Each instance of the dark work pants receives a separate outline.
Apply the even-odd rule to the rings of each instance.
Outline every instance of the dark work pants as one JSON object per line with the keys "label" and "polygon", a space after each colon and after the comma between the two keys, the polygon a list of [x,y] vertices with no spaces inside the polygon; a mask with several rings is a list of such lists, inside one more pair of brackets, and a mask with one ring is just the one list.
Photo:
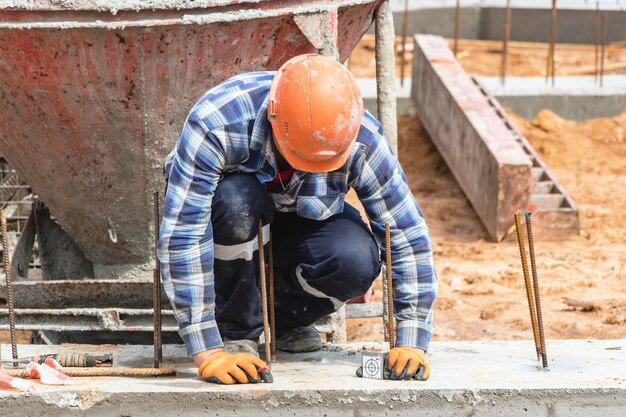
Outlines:
{"label": "dark work pants", "polygon": [[233,174],[224,177],[218,184],[212,203],[212,223],[214,236],[215,262],[216,319],[222,336],[231,339],[256,339],[262,332],[262,318],[258,288],[258,225],[261,220],[264,226],[264,241],[268,242],[270,222],[274,255],[276,325],[278,333],[300,326],[306,326],[340,308],[343,303],[366,292],[379,272],[381,265],[378,249],[373,237],[356,209],[346,204],[343,212],[322,221],[306,219],[295,213],[275,212],[273,200],[259,181],[253,175]]}

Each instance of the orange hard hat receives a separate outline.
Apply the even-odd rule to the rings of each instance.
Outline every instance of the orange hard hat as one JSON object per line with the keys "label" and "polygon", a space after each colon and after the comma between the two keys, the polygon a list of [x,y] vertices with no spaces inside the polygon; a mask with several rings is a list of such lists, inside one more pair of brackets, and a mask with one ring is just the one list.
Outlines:
{"label": "orange hard hat", "polygon": [[320,55],[308,54],[294,57],[283,64],[276,74],[270,89],[268,117],[273,129],[275,142],[281,154],[292,167],[298,170],[312,172],[326,172],[338,169],[343,166],[349,156],[352,145],[356,139],[360,128],[364,110],[362,97],[355,78],[346,67],[334,60]]}

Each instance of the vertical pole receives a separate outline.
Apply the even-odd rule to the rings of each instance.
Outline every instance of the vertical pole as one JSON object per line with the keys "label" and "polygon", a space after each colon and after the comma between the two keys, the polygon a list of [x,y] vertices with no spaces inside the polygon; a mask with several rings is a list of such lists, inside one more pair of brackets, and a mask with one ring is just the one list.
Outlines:
{"label": "vertical pole", "polygon": [[540,341],[538,331],[536,309],[533,296],[532,282],[531,281],[528,266],[527,256],[526,252],[520,213],[516,213],[514,216],[518,242],[521,260],[524,279],[530,315],[532,329],[536,350],[537,359],[539,360],[541,355]]}
{"label": "vertical pole", "polygon": [[552,86],[554,86],[554,44],[556,40],[556,0],[552,0],[552,10],[550,14],[550,32],[548,40],[548,59],[546,63],[546,82],[548,82],[548,78],[552,77]]}
{"label": "vertical pole", "polygon": [[605,57],[606,44],[607,32],[607,28],[606,13],[602,13],[602,26],[601,47],[600,70],[600,86],[603,86],[604,71]]}
{"label": "vertical pole", "polygon": [[153,368],[159,368],[162,361],[162,339],[161,332],[162,328],[161,303],[161,291],[160,268],[160,263],[158,257],[158,245],[160,230],[159,191],[154,193],[154,213],[155,217],[154,222],[155,256],[155,267],[153,271],[153,322],[154,326],[153,335],[154,353]]}
{"label": "vertical pole", "polygon": [[533,286],[536,310],[537,312],[537,325],[539,333],[540,347],[541,351],[542,363],[544,370],[548,367],[546,347],[545,340],[543,323],[541,306],[537,272],[533,237],[531,219],[531,213],[527,212],[525,216],[528,239],[530,260],[531,262],[531,269],[533,280]]}
{"label": "vertical pole", "polygon": [[[8,240],[8,235],[6,213],[4,209],[0,211],[0,225],[2,237],[2,243],[4,262],[6,284],[7,302],[9,317],[10,338],[12,351],[12,359],[17,360],[18,356],[16,334],[16,325],[13,294],[13,285],[11,271],[10,258]],[[13,363],[14,368],[18,366],[18,363]]]}
{"label": "vertical pole", "polygon": [[501,83],[504,87],[506,79],[508,60],[508,43],[510,36],[510,23],[511,15],[510,0],[507,0],[505,12],[504,28],[503,33],[503,42],[502,53],[501,66],[500,73]]}
{"label": "vertical pole", "polygon": [[458,52],[458,46],[459,30],[460,8],[460,0],[457,0],[456,3],[454,21],[454,42],[453,49],[455,57],[457,56]]}
{"label": "vertical pole", "polygon": [[552,42],[551,49],[551,73],[552,87],[555,83],[555,57],[554,59],[555,54],[556,34],[556,26],[557,10],[556,6],[557,0],[553,0],[552,4],[551,19],[551,44]]}
{"label": "vertical pole", "polygon": [[387,308],[387,327],[389,346],[390,350],[395,347],[395,338],[394,319],[393,296],[392,273],[391,246],[391,241],[390,224],[385,222],[385,235],[386,275],[385,279],[387,290],[386,298]]}
{"label": "vertical pole", "polygon": [[599,75],[599,60],[600,56],[599,52],[600,34],[600,16],[599,1],[596,1],[596,6],[594,24],[595,33],[594,42],[594,81],[598,83]]}
{"label": "vertical pole", "polygon": [[405,0],[404,9],[402,28],[401,61],[401,69],[400,73],[401,81],[401,85],[404,86],[405,71],[406,61],[406,42],[408,23],[408,0]]}
{"label": "vertical pole", "polygon": [[275,361],[276,355],[276,330],[275,323],[276,325],[275,312],[275,294],[274,271],[273,242],[272,235],[270,231],[270,237],[268,247],[269,255],[269,315],[270,329],[271,351],[270,353],[272,362]]}
{"label": "vertical pole", "polygon": [[268,312],[268,296],[265,269],[264,243],[263,232],[263,225],[261,220],[258,227],[258,250],[259,272],[259,277],[261,293],[261,305],[263,320],[263,326],[265,338],[265,356],[268,369],[271,370],[271,364],[272,360],[271,351],[271,339]]}
{"label": "vertical pole", "polygon": [[[384,0],[376,10],[375,23],[376,46],[375,44],[376,56],[377,98],[377,105],[378,117],[393,153],[397,156],[397,131],[396,94],[394,71],[395,67],[394,56],[394,30],[393,17],[389,0]],[[391,336],[388,331],[389,327],[388,319],[389,315],[388,304],[383,300],[383,314],[385,341],[390,340]],[[387,281],[383,278],[383,299],[387,300],[388,292]]]}
{"label": "vertical pole", "polygon": [[395,37],[394,30],[393,17],[389,0],[383,0],[376,11],[375,28],[376,46],[375,44],[376,56],[377,101],[378,118],[382,125],[383,131],[386,138],[389,143],[393,153],[397,155],[397,124],[396,101],[395,68],[394,43]]}

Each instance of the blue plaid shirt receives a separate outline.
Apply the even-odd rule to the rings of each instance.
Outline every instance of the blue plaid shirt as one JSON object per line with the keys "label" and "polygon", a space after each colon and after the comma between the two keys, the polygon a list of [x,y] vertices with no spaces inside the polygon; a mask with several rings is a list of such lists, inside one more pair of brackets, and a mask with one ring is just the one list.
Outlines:
{"label": "blue plaid shirt", "polygon": [[[274,72],[253,72],[233,77],[205,93],[191,110],[175,147],[165,163],[165,174],[168,185],[158,251],[164,288],[172,304],[182,337],[190,355],[223,345],[215,319],[215,293],[213,267],[213,244],[211,218],[212,196],[223,173],[232,171],[255,174],[261,183],[268,182],[276,176],[276,161],[273,153],[271,126],[267,119],[268,95]],[[379,247],[384,252],[385,223],[390,222],[392,245],[394,304],[397,327],[396,344],[427,349],[432,331],[434,301],[437,291],[437,281],[433,262],[432,243],[421,211],[414,199],[401,167],[384,137],[380,123],[366,110],[358,136],[345,165],[338,170],[326,173],[295,172],[284,192],[272,194],[278,211],[296,211],[300,216],[321,221],[343,210],[345,194],[353,187],[365,209]]]}

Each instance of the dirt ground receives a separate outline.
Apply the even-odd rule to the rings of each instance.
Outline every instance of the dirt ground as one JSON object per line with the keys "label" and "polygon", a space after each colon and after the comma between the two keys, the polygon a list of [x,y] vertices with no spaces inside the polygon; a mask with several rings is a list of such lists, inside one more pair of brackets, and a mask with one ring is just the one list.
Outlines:
{"label": "dirt ground", "polygon": [[[498,41],[470,40],[460,39],[458,45],[458,53],[457,58],[467,72],[475,75],[488,76],[499,76],[502,52],[502,42]],[[507,76],[545,76],[548,47],[547,43],[509,42]],[[585,45],[563,44],[558,43],[555,47],[555,76],[578,76],[593,75],[595,67],[595,45]],[[370,78],[375,77],[374,40],[373,35],[366,35],[359,43],[349,58],[348,66],[357,77]],[[608,45],[605,51],[605,74],[626,74],[626,45],[622,43]],[[405,78],[410,79],[411,73],[412,51],[413,47],[412,40],[408,38],[406,46],[406,55]],[[400,76],[401,59],[399,53],[396,58],[396,76]],[[396,42],[396,50],[400,52],[401,38],[397,37]],[[450,49],[453,49],[453,41],[449,40]]]}
{"label": "dirt ground", "polygon": [[[626,205],[626,110],[614,118],[588,120],[580,123],[563,119],[548,110],[541,111],[533,121],[527,121],[511,113],[513,119],[576,202],[580,210],[581,236],[558,242],[535,242],[546,336],[550,339],[571,338],[626,338],[626,217],[623,212]],[[424,211],[434,240],[436,268],[440,282],[440,292],[436,304],[434,340],[531,339],[532,334],[517,244],[513,242],[495,243],[490,242],[480,222],[416,117],[402,117],[399,121],[399,155],[414,194]],[[351,320],[348,333],[351,341],[383,338],[381,319]],[[379,300],[381,291],[379,285],[375,295]]]}

